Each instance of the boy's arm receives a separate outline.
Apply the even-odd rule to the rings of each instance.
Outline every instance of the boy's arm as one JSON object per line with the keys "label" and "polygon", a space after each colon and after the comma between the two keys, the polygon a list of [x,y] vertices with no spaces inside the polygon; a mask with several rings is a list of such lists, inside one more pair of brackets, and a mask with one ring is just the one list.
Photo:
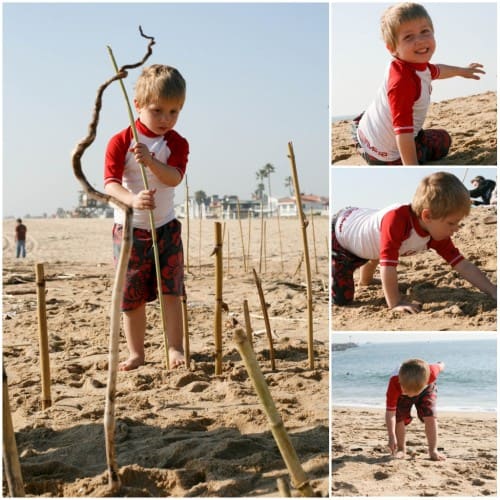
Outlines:
{"label": "boy's arm", "polygon": [[397,450],[397,440],[395,431],[396,425],[396,412],[387,410],[386,409],[385,420],[388,436],[388,445],[392,454],[394,454]]}
{"label": "boy's arm", "polygon": [[408,302],[401,298],[399,290],[397,272],[397,268],[394,266],[381,266],[380,270],[383,292],[389,309],[397,311],[403,311],[413,313],[421,312],[421,304],[416,302]]}
{"label": "boy's arm", "polygon": [[405,133],[401,134],[396,134],[396,142],[401,158],[403,165],[418,165],[418,161],[415,142],[414,138],[413,133]]}
{"label": "boy's arm", "polygon": [[143,190],[136,194],[126,189],[119,182],[110,182],[105,185],[106,193],[116,198],[127,205],[135,209],[146,210],[153,210],[155,207],[154,195],[157,189]]}
{"label": "boy's arm", "polygon": [[437,78],[442,79],[459,76],[465,78],[479,80],[481,74],[485,74],[485,71],[482,71],[483,65],[478,63],[472,63],[466,67],[460,67],[452,66],[441,64],[436,64],[440,72]]}
{"label": "boy's arm", "polygon": [[460,273],[467,281],[478,288],[482,291],[489,294],[495,299],[497,298],[497,288],[487,277],[479,268],[469,261],[465,259],[454,266],[454,269]]}
{"label": "boy's arm", "polygon": [[146,145],[139,143],[131,150],[134,153],[136,161],[142,164],[151,170],[151,171],[162,183],[172,187],[177,186],[181,182],[183,177],[177,168],[170,166],[159,161],[151,155]]}

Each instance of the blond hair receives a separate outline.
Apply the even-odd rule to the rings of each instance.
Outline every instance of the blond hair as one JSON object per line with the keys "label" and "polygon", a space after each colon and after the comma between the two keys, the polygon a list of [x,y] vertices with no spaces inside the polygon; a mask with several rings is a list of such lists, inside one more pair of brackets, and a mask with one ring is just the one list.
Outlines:
{"label": "blond hair", "polygon": [[166,65],[155,64],[148,67],[144,68],[135,85],[135,99],[140,107],[158,102],[160,98],[184,101],[186,89],[186,84],[184,79],[177,69]]}
{"label": "blond hair", "polygon": [[385,10],[381,18],[381,29],[382,37],[387,46],[392,50],[395,50],[397,43],[397,36],[401,25],[409,21],[425,18],[429,23],[433,32],[434,30],[432,21],[426,10],[422,5],[414,3],[407,2],[405,3],[395,4]]}
{"label": "blond hair", "polygon": [[411,359],[404,362],[399,369],[399,383],[404,392],[415,394],[419,394],[427,386],[430,375],[430,369],[429,365],[426,361],[419,359]]}
{"label": "blond hair", "polygon": [[469,192],[458,178],[451,173],[443,172],[438,172],[430,175],[421,180],[414,195],[411,205],[413,211],[419,218],[424,209],[429,209],[432,219],[440,219],[452,215],[458,214],[465,216],[469,214],[471,203]]}

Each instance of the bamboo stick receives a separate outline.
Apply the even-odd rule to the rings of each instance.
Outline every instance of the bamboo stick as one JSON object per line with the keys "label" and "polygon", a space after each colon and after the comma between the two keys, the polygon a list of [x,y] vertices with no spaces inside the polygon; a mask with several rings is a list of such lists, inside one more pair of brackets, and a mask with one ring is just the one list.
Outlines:
{"label": "bamboo stick", "polygon": [[282,242],[282,237],[280,219],[280,213],[279,208],[278,206],[277,214],[278,230],[279,239],[280,255],[281,271],[283,274],[284,270],[283,249]]}
{"label": "bamboo stick", "polygon": [[304,259],[306,271],[307,297],[308,321],[308,359],[310,369],[314,369],[313,333],[313,311],[312,288],[311,270],[310,265],[309,251],[307,239],[307,223],[304,216],[297,172],[293,147],[291,142],[288,143],[289,156],[291,163],[291,168],[294,187],[296,198],[297,211],[298,211],[302,234],[304,253]]}
{"label": "bamboo stick", "polygon": [[212,254],[215,254],[216,262],[215,307],[214,326],[215,348],[215,375],[222,375],[222,301],[223,279],[222,241],[221,224],[220,222],[215,222],[215,246]]}
{"label": "bamboo stick", "polygon": [[253,335],[251,323],[251,319],[248,305],[248,301],[244,298],[243,304],[246,332],[247,336],[251,345],[253,345]]}
{"label": "bamboo stick", "polygon": [[238,219],[240,234],[242,249],[242,250],[244,269],[245,274],[247,271],[247,261],[245,251],[244,239],[242,226],[240,210],[240,205],[239,198],[237,198],[237,211]]}
{"label": "bamboo stick", "polygon": [[8,392],[8,388],[7,375],[4,367],[3,369],[3,403],[2,407],[3,421],[3,453],[4,469],[10,494],[13,497],[24,497],[25,495],[23,480],[13,425]]}
{"label": "bamboo stick", "polygon": [[37,263],[35,267],[36,282],[37,288],[37,304],[38,318],[39,338],[40,360],[41,375],[42,395],[41,404],[43,411],[52,405],[51,396],[51,381],[49,355],[48,335],[46,311],[45,288],[44,267],[43,263]]}
{"label": "bamboo stick", "polygon": [[184,292],[182,298],[183,327],[184,349],[185,361],[185,365],[189,370],[190,362],[190,350],[189,327],[188,315],[187,302],[187,297],[184,288]]}
{"label": "bamboo stick", "polygon": [[291,493],[288,482],[287,482],[285,478],[281,477],[277,479],[277,486],[281,497],[286,498],[291,497]]}
{"label": "bamboo stick", "polygon": [[251,246],[250,248],[251,242],[251,224],[253,216],[253,210],[252,212],[252,216],[249,215],[248,220],[248,233],[247,252],[248,252],[247,257],[247,267],[251,260]]}
{"label": "bamboo stick", "polygon": [[311,224],[312,230],[313,250],[315,261],[315,271],[317,275],[319,273],[318,264],[318,260],[316,246],[316,238],[315,231],[314,216],[313,211],[311,206],[310,213]]}
{"label": "bamboo stick", "polygon": [[189,272],[190,268],[190,225],[189,202],[189,195],[188,178],[186,173],[185,176],[185,186],[186,208],[186,214],[185,218],[186,222],[187,237],[186,252],[186,272],[190,273]]}
{"label": "bamboo stick", "polygon": [[264,220],[263,233],[263,246],[264,250],[263,252],[264,266],[264,273],[267,273],[267,220]]}
{"label": "bamboo stick", "polygon": [[262,311],[263,313],[266,330],[267,338],[268,336],[269,347],[271,366],[272,370],[275,370],[275,365],[274,350],[270,323],[266,305],[260,279],[256,272],[254,268],[253,271],[254,277],[257,288]]}
{"label": "bamboo stick", "polygon": [[[164,341],[164,347],[166,362],[166,369],[170,370],[167,330],[167,322],[165,306],[162,294],[162,281],[159,254],[157,239],[156,229],[153,210],[149,209],[148,212],[151,232],[155,266],[157,286],[158,297],[161,315]],[[130,125],[135,143],[139,143],[139,139],[132,110],[125,86],[121,78],[119,81],[122,91],[128,112]],[[140,163],[139,165],[142,179],[145,191],[149,189],[149,184],[147,178],[145,166]],[[115,70],[118,75],[119,69],[110,46],[107,46],[108,52]]]}
{"label": "bamboo stick", "polygon": [[261,199],[260,206],[261,214],[260,223],[261,221],[260,230],[260,241],[259,262],[259,275],[262,271],[263,249],[264,235],[264,225],[263,208],[263,204]]}
{"label": "bamboo stick", "polygon": [[234,333],[234,340],[260,400],[263,406],[270,425],[271,431],[289,472],[293,486],[300,491],[301,495],[307,497],[313,497],[314,493],[307,477],[298,459],[297,455],[270,393],[269,389],[247,337],[244,333],[242,329],[236,329]]}
{"label": "bamboo stick", "polygon": [[202,265],[201,258],[202,237],[202,218],[200,213],[199,226],[199,239],[198,246],[199,266],[199,273],[201,274]]}

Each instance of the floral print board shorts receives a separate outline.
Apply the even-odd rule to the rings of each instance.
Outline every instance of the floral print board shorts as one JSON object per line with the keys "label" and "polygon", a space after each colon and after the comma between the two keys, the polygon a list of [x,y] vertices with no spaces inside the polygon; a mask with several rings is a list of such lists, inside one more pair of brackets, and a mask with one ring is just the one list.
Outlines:
{"label": "floral print board shorts", "polygon": [[[157,283],[153,245],[151,231],[143,229],[133,228],[133,242],[124,285],[124,290],[121,307],[122,311],[128,311],[136,309],[146,302],[154,301],[157,297]],[[183,248],[181,237],[181,224],[176,218],[166,224],[156,229],[158,247],[162,281],[162,295],[184,296],[184,281]],[[118,262],[123,235],[123,225],[114,224],[113,229],[113,253],[115,268]]]}
{"label": "floral print board shorts", "polygon": [[411,412],[412,405],[416,406],[418,418],[423,422],[423,417],[429,417],[436,416],[437,387],[435,383],[431,383],[417,396],[413,397],[409,397],[405,395],[401,395],[398,400],[396,412],[396,422],[404,421],[405,425],[407,425],[412,421]]}

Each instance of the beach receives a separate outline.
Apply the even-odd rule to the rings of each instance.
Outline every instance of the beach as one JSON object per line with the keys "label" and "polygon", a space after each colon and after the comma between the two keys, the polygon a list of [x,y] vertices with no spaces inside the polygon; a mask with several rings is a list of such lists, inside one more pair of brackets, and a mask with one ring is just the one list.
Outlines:
{"label": "beach", "polygon": [[[443,128],[448,131],[452,139],[451,147],[447,156],[441,160],[427,163],[431,165],[497,165],[497,96],[496,92],[485,92],[485,93],[431,103],[423,128]],[[366,165],[365,161],[356,151],[351,134],[351,122],[346,120],[332,124],[332,164],[339,166],[346,165]]]}
{"label": "beach", "polygon": [[[398,266],[398,278],[400,290],[413,300],[423,303],[422,311],[417,314],[402,313],[390,311],[387,307],[380,282],[379,270],[376,271],[374,284],[362,287],[356,285],[354,301],[350,306],[332,306],[332,331],[371,331],[407,331],[411,330],[428,331],[497,331],[497,317],[496,300],[475,288],[462,278],[434,251],[430,250],[416,255],[402,258]],[[496,208],[492,206],[472,208],[470,215],[464,219],[462,227],[453,237],[454,243],[464,256],[482,270],[492,282],[497,283],[497,223]],[[355,271],[356,284],[359,271]]]}
{"label": "beach", "polygon": [[[222,375],[215,375],[214,325],[215,293],[214,220],[183,221],[188,319],[191,357],[189,368],[166,371],[158,302],[148,305],[148,329],[146,335],[146,364],[135,371],[118,373],[116,400],[116,450],[123,496],[205,496],[228,497],[279,496],[275,480],[289,475],[272,435],[268,420],[233,341],[235,327],[245,328],[243,301],[248,300],[255,352],[277,408],[314,491],[319,496],[329,495],[329,428],[328,251],[329,225],[326,217],[316,217],[308,224],[309,252],[311,257],[315,367],[308,364],[306,277],[302,257],[301,230],[298,219],[266,219],[264,232],[258,219],[223,222],[223,302],[228,306],[223,315],[223,342]],[[111,237],[112,219],[28,219],[27,259],[14,259],[14,219],[3,222],[3,360],[8,379],[9,399],[26,493],[30,496],[96,497],[108,495],[103,420],[108,367],[109,315],[114,276]],[[35,274],[35,263],[44,263],[52,406],[42,411]],[[268,339],[252,269],[260,276],[273,336],[276,370],[270,367]],[[128,356],[123,336],[120,341],[120,360]],[[9,493],[4,478],[3,495]],[[247,251],[243,260],[242,241]]]}
{"label": "beach", "polygon": [[407,454],[405,459],[396,459],[389,454],[387,446],[387,435],[384,418],[386,410],[356,407],[332,407],[332,496],[464,496],[496,496],[496,436],[496,413],[440,412],[438,403],[438,421],[439,429],[438,446],[447,457],[446,461],[434,462],[429,458],[423,424],[416,417],[407,428]]}

